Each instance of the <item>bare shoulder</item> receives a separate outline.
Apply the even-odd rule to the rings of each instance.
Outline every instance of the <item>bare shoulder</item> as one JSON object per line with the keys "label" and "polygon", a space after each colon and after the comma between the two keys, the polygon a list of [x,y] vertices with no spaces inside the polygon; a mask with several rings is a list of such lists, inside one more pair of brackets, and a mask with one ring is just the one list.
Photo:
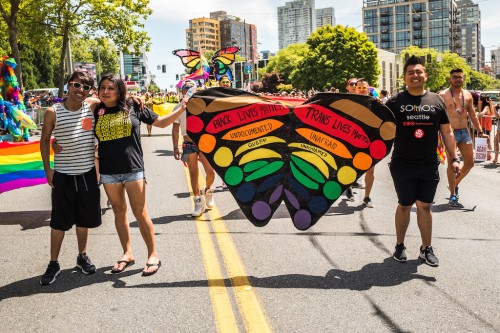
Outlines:
{"label": "bare shoulder", "polygon": [[98,98],[92,97],[88,97],[85,101],[89,106],[92,110],[100,103],[100,100]]}
{"label": "bare shoulder", "polygon": [[447,93],[449,89],[443,89],[445,90],[441,90],[438,94],[440,96],[444,99],[447,97]]}

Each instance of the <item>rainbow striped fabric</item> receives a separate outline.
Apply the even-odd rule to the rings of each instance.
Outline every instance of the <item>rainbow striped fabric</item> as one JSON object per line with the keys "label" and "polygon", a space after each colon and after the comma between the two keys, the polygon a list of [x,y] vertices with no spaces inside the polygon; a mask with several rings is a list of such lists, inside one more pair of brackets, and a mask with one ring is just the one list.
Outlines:
{"label": "rainbow striped fabric", "polygon": [[[7,142],[0,142],[0,193],[20,188],[47,183],[40,151],[40,141],[32,141],[30,142],[21,142],[17,143]],[[50,157],[52,168],[54,155],[52,149]]]}

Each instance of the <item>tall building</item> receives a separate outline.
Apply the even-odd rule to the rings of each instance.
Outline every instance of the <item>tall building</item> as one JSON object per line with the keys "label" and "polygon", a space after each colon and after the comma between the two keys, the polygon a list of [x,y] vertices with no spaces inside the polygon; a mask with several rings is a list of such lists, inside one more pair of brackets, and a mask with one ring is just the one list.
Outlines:
{"label": "tall building", "polygon": [[278,25],[279,49],[286,48],[289,44],[305,43],[307,39],[314,30],[316,30],[316,19],[315,0],[296,0],[291,2],[286,2],[284,6],[278,7]]}
{"label": "tall building", "polygon": [[363,0],[363,21],[364,31],[377,48],[397,53],[413,44],[422,48],[433,48],[440,52],[449,51],[455,52],[459,51],[460,41],[457,26],[457,5],[455,0],[401,0],[395,1]]}
{"label": "tall building", "polygon": [[461,55],[473,69],[478,71],[482,66],[484,56],[481,49],[481,14],[479,9],[479,5],[470,0],[456,0],[458,10],[457,21],[458,25],[455,30],[459,32],[461,38],[458,43],[457,53]]}
{"label": "tall building", "polygon": [[120,76],[128,82],[135,82],[138,88],[142,89],[150,84],[152,80],[151,73],[149,67],[148,60],[147,56],[145,52],[137,55],[119,52],[120,60]]}
{"label": "tall building", "polygon": [[186,44],[187,48],[195,50],[202,49],[206,51],[215,51],[219,50],[221,46],[220,41],[220,23],[217,19],[207,18],[197,18],[189,20],[189,27],[186,31]]}
{"label": "tall building", "polygon": [[493,71],[497,76],[497,78],[500,74],[500,47],[497,48],[490,51],[491,67]]}
{"label": "tall building", "polygon": [[246,21],[234,16],[228,14],[224,11],[219,11],[215,12],[211,12],[210,17],[219,21],[220,23],[220,38],[221,48],[229,47],[235,45],[240,47],[239,55],[245,59],[254,61],[254,60],[258,59],[259,50],[258,52],[257,30],[256,26],[252,24],[246,23]]}
{"label": "tall building", "polygon": [[333,7],[327,7],[329,8],[316,9],[316,28],[322,27],[328,25],[334,26],[336,25],[335,12]]}

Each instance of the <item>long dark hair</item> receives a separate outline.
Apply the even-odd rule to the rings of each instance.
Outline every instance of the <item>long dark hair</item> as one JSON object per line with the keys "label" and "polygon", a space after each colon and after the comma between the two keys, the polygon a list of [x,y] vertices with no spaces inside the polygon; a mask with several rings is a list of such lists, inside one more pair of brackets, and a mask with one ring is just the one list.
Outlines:
{"label": "long dark hair", "polygon": [[115,86],[118,91],[118,104],[119,108],[127,113],[131,112],[130,111],[130,106],[127,102],[127,91],[125,81],[117,76],[112,74],[107,74],[109,75],[104,75],[101,79],[98,86],[98,91],[99,93],[102,83],[106,80],[114,83]]}

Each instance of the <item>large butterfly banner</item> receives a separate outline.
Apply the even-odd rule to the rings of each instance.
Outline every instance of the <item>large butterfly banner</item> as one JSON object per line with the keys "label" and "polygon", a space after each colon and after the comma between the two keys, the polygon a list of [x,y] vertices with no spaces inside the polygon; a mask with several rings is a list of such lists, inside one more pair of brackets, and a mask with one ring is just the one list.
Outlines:
{"label": "large butterfly banner", "polygon": [[388,154],[393,144],[396,129],[394,116],[388,108],[370,97],[351,94],[320,93],[300,105],[289,104],[235,89],[216,87],[196,93],[187,104],[187,129],[189,134],[227,185],[245,216],[256,226],[266,226],[283,200],[295,227],[300,230],[306,230],[315,224],[350,185]]}

